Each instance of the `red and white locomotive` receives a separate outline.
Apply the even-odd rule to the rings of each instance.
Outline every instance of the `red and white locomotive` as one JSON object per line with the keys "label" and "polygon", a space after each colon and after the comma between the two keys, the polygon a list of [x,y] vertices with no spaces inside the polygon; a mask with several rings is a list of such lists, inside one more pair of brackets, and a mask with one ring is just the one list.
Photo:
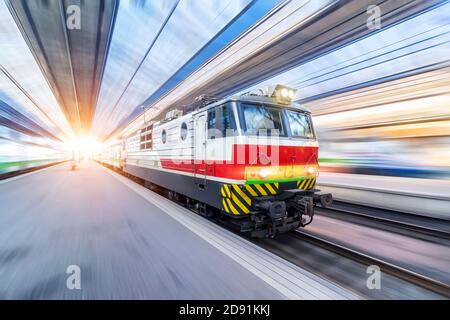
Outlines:
{"label": "red and white locomotive", "polygon": [[247,232],[256,237],[271,236],[310,224],[314,213],[314,205],[320,202],[324,206],[331,204],[332,198],[330,194],[321,194],[315,188],[318,171],[318,145],[309,110],[290,102],[296,93],[293,89],[278,85],[250,92],[240,96],[211,101],[200,99],[192,111],[187,113],[174,109],[167,113],[165,119],[150,122],[133,134],[122,139],[120,143],[105,150],[97,160],[114,166],[120,170],[166,189],[171,198],[184,197],[206,212],[209,207],[219,209],[223,219],[229,220],[243,232]]}

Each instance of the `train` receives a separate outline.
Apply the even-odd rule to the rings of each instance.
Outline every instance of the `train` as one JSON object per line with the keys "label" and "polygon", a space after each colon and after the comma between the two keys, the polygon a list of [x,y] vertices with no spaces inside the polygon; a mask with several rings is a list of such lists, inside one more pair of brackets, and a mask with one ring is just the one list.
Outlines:
{"label": "train", "polygon": [[332,202],[332,194],[322,193],[315,186],[319,172],[318,157],[319,147],[310,111],[301,105],[292,102],[296,90],[280,85],[272,85],[246,92],[240,95],[223,98],[201,96],[191,105],[180,109],[172,108],[163,116],[144,122],[141,128],[112,142],[96,156],[96,160],[132,177],[137,177],[149,185],[164,188],[170,199],[189,204],[203,215],[219,215],[221,219],[252,237],[267,238],[311,224],[316,204],[327,208]]}
{"label": "train", "polygon": [[10,128],[0,124],[0,179],[5,179],[14,175],[52,164],[64,161],[69,158],[68,154],[61,150],[60,145],[51,139],[43,137],[29,135],[17,130],[14,124],[10,123]]}

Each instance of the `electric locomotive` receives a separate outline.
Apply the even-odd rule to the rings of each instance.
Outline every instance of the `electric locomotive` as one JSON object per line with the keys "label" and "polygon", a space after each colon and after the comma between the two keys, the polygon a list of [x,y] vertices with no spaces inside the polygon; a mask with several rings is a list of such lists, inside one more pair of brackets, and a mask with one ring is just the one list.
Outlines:
{"label": "electric locomotive", "polygon": [[199,99],[190,112],[174,109],[167,113],[165,118],[144,123],[141,129],[118,142],[113,153],[121,159],[110,159],[111,151],[98,160],[115,165],[126,173],[167,189],[170,198],[175,199],[185,198],[206,214],[211,207],[216,208],[223,219],[238,227],[240,231],[255,237],[270,237],[311,223],[314,213],[314,206],[319,203],[326,208],[332,201],[332,194],[322,194],[315,187],[318,170],[318,154],[319,148],[310,113],[306,108],[292,102],[296,91],[280,84],[248,92],[242,95],[222,99],[203,97]]}

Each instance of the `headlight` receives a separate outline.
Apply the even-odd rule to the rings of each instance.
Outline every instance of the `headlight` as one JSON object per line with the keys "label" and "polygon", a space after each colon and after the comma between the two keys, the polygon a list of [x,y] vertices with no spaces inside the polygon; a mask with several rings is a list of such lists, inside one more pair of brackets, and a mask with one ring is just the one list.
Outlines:
{"label": "headlight", "polygon": [[260,169],[259,174],[260,178],[263,179],[267,178],[268,174],[268,171],[265,169]]}
{"label": "headlight", "polygon": [[307,174],[311,176],[317,176],[318,173],[317,166],[308,166],[307,170]]}
{"label": "headlight", "polygon": [[318,169],[317,165],[313,164],[314,165],[274,166],[247,166],[245,169],[245,179],[250,182],[263,181],[294,181],[302,178],[306,178],[317,177],[318,173]]}
{"label": "headlight", "polygon": [[292,100],[295,96],[295,91],[294,90],[290,90],[289,93],[289,98]]}

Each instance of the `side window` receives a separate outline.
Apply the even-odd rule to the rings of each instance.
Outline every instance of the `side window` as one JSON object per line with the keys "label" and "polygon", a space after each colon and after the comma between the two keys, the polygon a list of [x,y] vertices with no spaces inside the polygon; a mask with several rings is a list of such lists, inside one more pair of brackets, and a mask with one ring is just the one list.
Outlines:
{"label": "side window", "polygon": [[223,106],[218,106],[213,109],[209,110],[208,117],[208,139],[212,139],[224,137],[228,134],[228,136],[230,131],[235,129],[234,119],[231,111],[229,105],[221,105]]}
{"label": "side window", "polygon": [[165,129],[164,129],[161,134],[161,139],[163,144],[165,144],[167,140],[167,134]]}
{"label": "side window", "polygon": [[182,141],[186,140],[186,139],[188,132],[187,124],[184,122],[183,122],[180,128],[180,136]]}
{"label": "side window", "polygon": [[214,129],[216,125],[216,109],[214,108],[215,109],[210,109],[208,113],[208,130],[210,129]]}

